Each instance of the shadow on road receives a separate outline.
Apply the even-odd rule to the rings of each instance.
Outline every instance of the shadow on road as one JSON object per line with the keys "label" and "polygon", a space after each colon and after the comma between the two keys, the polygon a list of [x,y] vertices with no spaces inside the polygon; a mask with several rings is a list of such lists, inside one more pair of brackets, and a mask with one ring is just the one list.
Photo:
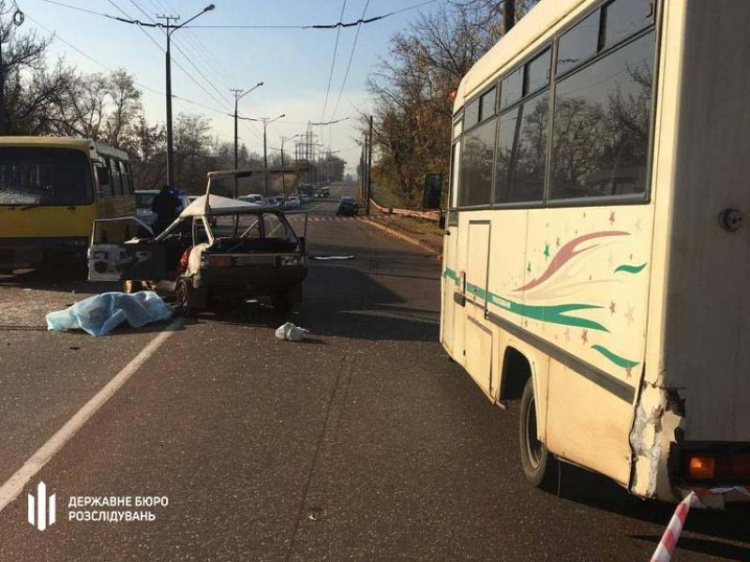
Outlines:
{"label": "shadow on road", "polygon": [[58,292],[72,292],[92,294],[120,290],[120,283],[88,282],[87,277],[87,271],[82,267],[61,267],[53,269],[18,270],[14,275],[0,275],[0,288],[7,287]]}
{"label": "shadow on road", "polygon": [[[676,506],[660,502],[639,500],[608,478],[564,463],[562,469],[559,496],[563,499],[630,518],[666,527],[674,512]],[[712,538],[734,541],[750,545],[750,504],[731,504],[724,510],[691,509],[685,528],[685,533],[696,533]],[[715,556],[722,556],[730,560],[750,560],[750,547],[735,545],[690,537],[682,537],[677,548]],[[632,538],[657,544],[661,537],[660,533],[652,535],[633,535]]]}

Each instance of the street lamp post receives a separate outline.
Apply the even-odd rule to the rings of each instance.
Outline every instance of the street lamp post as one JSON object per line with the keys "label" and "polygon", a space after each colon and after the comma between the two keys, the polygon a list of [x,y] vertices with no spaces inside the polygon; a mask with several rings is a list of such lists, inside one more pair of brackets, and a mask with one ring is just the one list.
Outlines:
{"label": "street lamp post", "polygon": [[248,121],[261,122],[263,123],[263,141],[264,163],[264,197],[267,197],[268,193],[268,170],[267,147],[267,128],[269,124],[286,116],[282,114],[272,119],[267,117],[261,118],[255,118],[239,117],[239,119],[243,119]]}
{"label": "street lamp post", "polygon": [[166,20],[166,24],[159,24],[159,26],[166,30],[167,47],[165,55],[166,57],[166,109],[167,131],[167,183],[170,187],[174,187],[174,165],[173,142],[172,108],[171,67],[171,34],[175,31],[181,28],[201,15],[207,12],[215,9],[215,4],[210,4],[200,12],[179,25],[171,25],[170,21],[178,21],[180,16],[168,16],[164,15],[156,17]]}

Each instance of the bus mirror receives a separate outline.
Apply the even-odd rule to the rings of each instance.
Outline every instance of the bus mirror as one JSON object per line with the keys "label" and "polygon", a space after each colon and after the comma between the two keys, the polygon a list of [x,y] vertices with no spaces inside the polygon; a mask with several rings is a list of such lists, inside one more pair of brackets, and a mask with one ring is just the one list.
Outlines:
{"label": "bus mirror", "polygon": [[110,181],[110,178],[108,169],[104,167],[96,167],[97,179],[100,186],[109,185]]}
{"label": "bus mirror", "polygon": [[441,212],[440,216],[439,217],[439,228],[442,230],[444,230],[446,226],[446,218],[445,214]]}

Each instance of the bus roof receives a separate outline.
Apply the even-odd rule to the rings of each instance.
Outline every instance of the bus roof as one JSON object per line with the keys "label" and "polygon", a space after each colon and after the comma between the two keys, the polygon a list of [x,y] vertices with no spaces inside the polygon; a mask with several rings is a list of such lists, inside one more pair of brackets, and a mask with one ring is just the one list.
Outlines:
{"label": "bus roof", "polygon": [[32,136],[0,136],[0,146],[22,146],[26,147],[41,146],[47,146],[63,148],[72,148],[89,152],[94,149],[97,153],[116,157],[125,161],[129,160],[126,152],[92,140],[74,137]]}
{"label": "bus roof", "polygon": [[502,72],[508,70],[541,42],[550,32],[579,7],[585,3],[592,4],[592,0],[540,0],[517,25],[472,66],[468,73],[461,80],[454,103],[454,114],[464,105],[466,101],[481,90],[488,81],[498,78]]}

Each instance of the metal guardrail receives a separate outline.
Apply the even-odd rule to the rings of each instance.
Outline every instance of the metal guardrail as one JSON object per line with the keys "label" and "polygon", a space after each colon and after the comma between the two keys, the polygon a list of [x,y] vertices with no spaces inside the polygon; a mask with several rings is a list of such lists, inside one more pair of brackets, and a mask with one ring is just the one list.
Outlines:
{"label": "metal guardrail", "polygon": [[370,199],[371,205],[383,213],[409,217],[437,222],[439,221],[441,214],[440,210],[421,211],[402,209],[396,209],[384,207],[380,205],[372,199]]}

